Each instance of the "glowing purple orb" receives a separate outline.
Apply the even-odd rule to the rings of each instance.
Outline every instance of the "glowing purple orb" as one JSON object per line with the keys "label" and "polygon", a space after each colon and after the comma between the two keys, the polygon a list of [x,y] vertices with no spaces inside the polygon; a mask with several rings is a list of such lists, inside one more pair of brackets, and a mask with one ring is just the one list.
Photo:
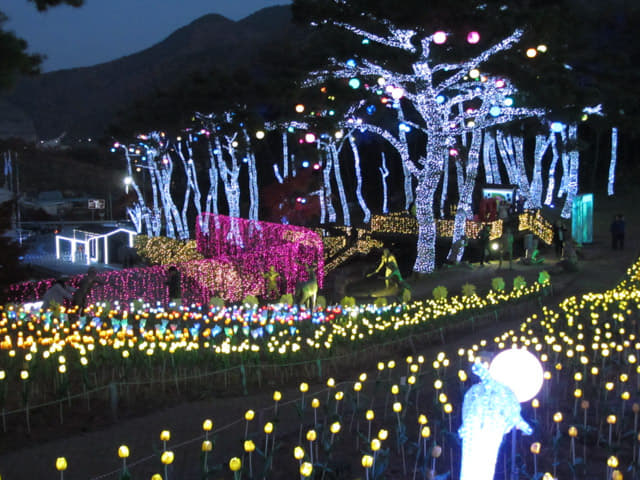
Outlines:
{"label": "glowing purple orb", "polygon": [[480,38],[480,34],[476,31],[473,31],[469,32],[466,38],[468,43],[471,44],[476,44],[479,42]]}
{"label": "glowing purple orb", "polygon": [[447,34],[443,31],[436,31],[433,35],[433,42],[436,44],[440,45],[445,43],[447,39]]}

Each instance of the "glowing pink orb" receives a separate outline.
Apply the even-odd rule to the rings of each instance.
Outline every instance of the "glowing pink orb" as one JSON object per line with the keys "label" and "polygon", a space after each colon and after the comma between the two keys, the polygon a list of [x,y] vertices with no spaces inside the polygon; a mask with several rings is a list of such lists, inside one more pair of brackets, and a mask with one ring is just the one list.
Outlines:
{"label": "glowing pink orb", "polygon": [[468,43],[471,44],[476,44],[479,42],[480,38],[480,34],[476,31],[473,31],[469,32],[466,38]]}
{"label": "glowing pink orb", "polygon": [[434,33],[432,38],[434,43],[440,45],[445,43],[447,39],[447,34],[443,31],[438,31]]}
{"label": "glowing pink orb", "polygon": [[503,79],[499,79],[495,81],[495,86],[498,88],[504,88],[505,86],[505,81]]}
{"label": "glowing pink orb", "polygon": [[458,150],[454,148],[451,148],[449,151],[449,155],[454,157],[458,155]]}

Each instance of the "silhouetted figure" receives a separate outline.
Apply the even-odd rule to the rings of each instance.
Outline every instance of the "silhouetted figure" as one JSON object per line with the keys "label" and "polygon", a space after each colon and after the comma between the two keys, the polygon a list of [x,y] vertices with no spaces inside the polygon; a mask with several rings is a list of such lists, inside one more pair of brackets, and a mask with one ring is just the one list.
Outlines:
{"label": "silhouetted figure", "polygon": [[566,228],[562,221],[558,220],[554,226],[554,231],[553,242],[557,258],[561,258],[563,250],[565,239],[566,241]]}
{"label": "silhouetted figure", "polygon": [[615,250],[619,249],[623,250],[624,248],[625,227],[626,227],[623,215],[617,214],[615,218],[611,225],[610,230],[612,238],[612,249]]}
{"label": "silhouetted figure", "polygon": [[514,235],[508,227],[503,233],[500,243],[500,256],[498,268],[501,268],[502,263],[505,253],[509,261],[509,268],[512,269]]}
{"label": "silhouetted figure", "polygon": [[481,251],[480,254],[480,265],[484,265],[486,259],[487,261],[488,253],[491,227],[487,224],[485,224],[479,233],[479,243]]}
{"label": "silhouetted figure", "polygon": [[97,271],[94,267],[90,267],[87,274],[82,279],[79,283],[77,290],[73,294],[72,303],[80,308],[78,313],[82,314],[86,306],[87,297],[94,285],[104,285],[103,281],[97,278]]}
{"label": "silhouetted figure", "polygon": [[170,266],[167,272],[167,279],[164,284],[168,286],[168,290],[170,302],[180,303],[182,298],[181,283],[181,276],[179,270],[174,266]]}

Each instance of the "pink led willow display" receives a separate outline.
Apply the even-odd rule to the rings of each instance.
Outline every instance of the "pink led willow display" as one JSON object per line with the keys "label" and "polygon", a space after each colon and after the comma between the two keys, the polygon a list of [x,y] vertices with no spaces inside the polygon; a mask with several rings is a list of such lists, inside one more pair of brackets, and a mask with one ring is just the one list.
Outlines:
{"label": "pink led willow display", "polygon": [[318,284],[322,288],[324,273],[324,257],[322,240],[317,233],[302,227],[235,218],[209,213],[202,213],[196,221],[196,240],[198,249],[206,258],[233,258],[242,268],[243,275],[260,275],[273,266],[280,275],[285,291],[293,292],[297,283],[308,279],[307,267],[315,265]]}
{"label": "pink led willow display", "polygon": [[[239,301],[247,295],[262,296],[266,289],[264,274],[273,265],[280,276],[280,288],[282,292],[293,293],[298,282],[308,279],[307,266],[316,265],[318,284],[322,286],[324,268],[322,240],[316,233],[305,228],[238,219],[212,214],[203,214],[203,224],[208,226],[208,234],[202,231],[198,220],[196,231],[198,248],[208,259],[180,263],[175,265],[181,273],[181,283],[184,303],[207,303],[215,296],[231,301]],[[166,305],[169,301],[166,283],[168,265],[163,265],[104,272],[97,274],[104,285],[95,285],[88,297],[88,304],[100,301],[117,301],[122,304],[140,299],[153,305],[159,302]],[[47,279],[36,282],[27,282],[11,285],[8,290],[7,298],[9,302],[21,303],[39,300],[56,279]],[[76,287],[84,275],[79,275],[70,278],[67,284]]]}

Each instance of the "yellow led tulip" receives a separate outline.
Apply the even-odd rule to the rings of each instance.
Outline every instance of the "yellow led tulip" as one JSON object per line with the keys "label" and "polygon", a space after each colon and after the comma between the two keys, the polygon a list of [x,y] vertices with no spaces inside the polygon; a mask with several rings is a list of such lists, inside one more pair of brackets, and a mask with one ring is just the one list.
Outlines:
{"label": "yellow led tulip", "polygon": [[301,460],[304,458],[305,454],[304,449],[300,446],[295,446],[293,454],[295,459],[297,460]]}
{"label": "yellow led tulip", "polygon": [[307,441],[312,442],[316,440],[317,436],[316,431],[312,429],[307,432],[306,437]]}
{"label": "yellow led tulip", "polygon": [[161,462],[165,465],[169,465],[173,463],[174,459],[174,453],[171,451],[164,451],[161,456]]}
{"label": "yellow led tulip", "polygon": [[264,426],[264,432],[268,435],[272,433],[274,428],[274,426],[272,422],[267,422]]}
{"label": "yellow led tulip", "polygon": [[213,427],[213,424],[212,420],[208,419],[206,419],[203,423],[202,427],[204,431],[211,431]]}
{"label": "yellow led tulip", "polygon": [[253,420],[255,416],[255,412],[252,410],[247,410],[245,414],[245,420],[247,421],[251,421]]}
{"label": "yellow led tulip", "polygon": [[202,449],[201,447],[202,452],[208,452],[212,451],[212,446],[213,448],[212,442],[208,440],[206,440],[202,442]]}
{"label": "yellow led tulip", "polygon": [[310,477],[313,472],[313,465],[309,462],[303,462],[300,466],[299,473],[300,471],[301,476],[306,477]]}
{"label": "yellow led tulip", "polygon": [[363,455],[361,462],[363,467],[366,468],[371,468],[373,464],[373,457],[370,455]]}
{"label": "yellow led tulip", "polygon": [[242,466],[241,460],[237,457],[234,457],[230,459],[229,463],[229,467],[231,471],[235,472],[240,470]]}
{"label": "yellow led tulip", "polygon": [[66,470],[67,468],[67,461],[65,457],[58,457],[56,460],[55,465],[57,470],[62,472]]}
{"label": "yellow led tulip", "polygon": [[128,458],[130,453],[129,450],[129,448],[125,445],[121,445],[118,449],[118,454],[119,458]]}
{"label": "yellow led tulip", "polygon": [[163,430],[160,435],[160,440],[165,442],[170,440],[170,431],[166,430]]}
{"label": "yellow led tulip", "polygon": [[273,400],[277,402],[281,400],[282,396],[281,392],[279,391],[274,391],[273,396]]}
{"label": "yellow led tulip", "polygon": [[539,454],[541,449],[541,445],[540,442],[535,442],[531,444],[530,449],[531,453],[535,454],[533,455],[537,455]]}
{"label": "yellow led tulip", "polygon": [[331,424],[330,429],[331,433],[336,434],[340,432],[341,428],[341,426],[339,422],[335,422]]}
{"label": "yellow led tulip", "polygon": [[300,391],[300,392],[305,393],[308,391],[309,387],[309,386],[306,382],[302,382],[299,387]]}
{"label": "yellow led tulip", "polygon": [[251,440],[245,440],[244,443],[244,448],[245,452],[253,452],[255,449],[255,443]]}

